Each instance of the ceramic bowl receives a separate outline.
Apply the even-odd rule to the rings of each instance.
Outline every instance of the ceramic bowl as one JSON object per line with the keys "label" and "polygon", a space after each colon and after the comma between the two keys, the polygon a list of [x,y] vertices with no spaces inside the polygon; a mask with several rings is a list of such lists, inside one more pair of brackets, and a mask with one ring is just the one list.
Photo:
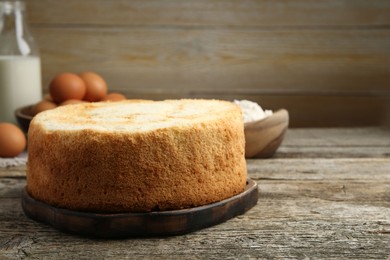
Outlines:
{"label": "ceramic bowl", "polygon": [[287,110],[282,109],[273,113],[272,115],[261,120],[245,123],[244,126],[246,144],[245,149],[245,158],[267,158],[272,157],[282,142],[286,132],[288,128],[289,120],[289,115]]}
{"label": "ceramic bowl", "polygon": [[33,117],[32,115],[31,117],[31,110],[33,106],[34,105],[28,105],[30,106],[25,106],[17,109],[15,112],[15,116],[17,120],[17,121],[24,132],[27,133],[30,123]]}

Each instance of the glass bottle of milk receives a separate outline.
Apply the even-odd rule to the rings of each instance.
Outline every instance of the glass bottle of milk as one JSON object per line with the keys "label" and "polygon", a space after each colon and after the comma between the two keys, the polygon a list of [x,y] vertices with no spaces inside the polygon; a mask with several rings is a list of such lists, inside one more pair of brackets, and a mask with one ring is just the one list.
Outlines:
{"label": "glass bottle of milk", "polygon": [[42,98],[41,81],[41,70],[40,59],[37,47],[28,29],[25,14],[25,3],[22,1],[1,1],[0,2],[0,122],[17,122],[13,112],[20,107],[36,103]]}

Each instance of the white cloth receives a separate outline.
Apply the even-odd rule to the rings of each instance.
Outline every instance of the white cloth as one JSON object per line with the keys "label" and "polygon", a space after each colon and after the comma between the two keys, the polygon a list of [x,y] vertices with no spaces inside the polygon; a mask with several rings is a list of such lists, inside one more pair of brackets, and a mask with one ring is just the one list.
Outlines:
{"label": "white cloth", "polygon": [[21,166],[26,165],[27,159],[27,152],[25,151],[16,157],[12,158],[6,158],[0,157],[0,168],[5,168],[17,166]]}

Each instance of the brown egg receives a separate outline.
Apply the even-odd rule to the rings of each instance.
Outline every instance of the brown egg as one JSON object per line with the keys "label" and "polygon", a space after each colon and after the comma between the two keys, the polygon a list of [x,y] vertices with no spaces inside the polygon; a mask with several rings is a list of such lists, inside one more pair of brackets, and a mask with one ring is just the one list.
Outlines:
{"label": "brown egg", "polygon": [[49,110],[57,107],[57,106],[54,102],[43,100],[41,101],[32,107],[32,116],[34,116],[39,113],[43,111]]}
{"label": "brown egg", "polygon": [[118,93],[113,93],[115,92],[111,93],[110,93],[105,96],[102,100],[105,101],[120,101],[128,99],[124,96],[125,95]]}
{"label": "brown egg", "polygon": [[60,106],[68,105],[73,104],[86,103],[85,101],[74,99],[70,99],[68,100],[67,100],[61,103]]}
{"label": "brown egg", "polygon": [[107,85],[104,79],[99,75],[95,73],[91,72],[84,72],[79,75],[83,80],[85,82],[86,88],[86,93],[83,99],[90,102],[96,102],[101,100],[106,96],[107,92]]}
{"label": "brown egg", "polygon": [[46,94],[43,98],[43,100],[49,101],[53,102],[53,100],[50,94]]}
{"label": "brown egg", "polygon": [[25,149],[26,145],[26,138],[23,132],[15,125],[8,123],[0,123],[0,157],[14,157],[18,155]]}
{"label": "brown egg", "polygon": [[86,86],[84,82],[78,75],[70,73],[63,73],[57,75],[51,82],[49,88],[50,94],[53,99],[57,104],[61,103],[66,100],[71,99],[75,99],[82,100],[86,93]]}

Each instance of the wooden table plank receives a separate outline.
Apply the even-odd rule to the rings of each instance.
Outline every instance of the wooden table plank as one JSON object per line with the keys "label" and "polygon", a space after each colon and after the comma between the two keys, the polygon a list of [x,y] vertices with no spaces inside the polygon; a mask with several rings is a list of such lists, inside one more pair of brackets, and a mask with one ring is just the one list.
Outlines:
{"label": "wooden table plank", "polygon": [[373,127],[367,127],[365,128],[320,128],[307,130],[303,129],[295,129],[287,131],[285,140],[283,142],[275,157],[280,158],[294,158],[298,157],[303,158],[358,158],[362,157],[383,158],[390,158],[390,129]]}
{"label": "wooden table plank", "polygon": [[309,130],[304,128],[292,129],[287,132],[285,141],[284,141],[283,145],[288,146],[312,147],[314,146],[318,147],[320,146],[333,147],[337,146],[342,147],[388,147],[390,150],[390,129],[374,127],[356,128],[312,128]]}
{"label": "wooden table plank", "polygon": [[126,28],[94,28],[72,27],[63,28],[40,27],[32,29],[42,52],[43,86],[45,91],[52,77],[62,71],[80,72],[87,69],[99,72],[108,81],[108,86],[116,90],[122,89],[127,91],[151,93],[160,91],[163,96],[165,92],[172,93],[204,92],[224,94],[233,91],[237,94],[256,91],[260,94],[318,94],[323,95],[327,93],[357,96],[374,96],[389,95],[389,50],[390,35],[388,30],[351,30],[347,29],[313,30],[288,30],[284,29],[266,30],[259,29],[237,30],[233,28],[214,29],[210,28],[199,29],[173,28]]}
{"label": "wooden table plank", "polygon": [[[242,217],[237,218],[221,225],[180,237],[113,241],[93,240],[65,235],[49,228],[42,224],[36,223],[23,216],[19,209],[15,213],[14,204],[20,200],[2,201],[3,208],[9,209],[10,214],[7,219],[2,218],[2,233],[7,239],[0,239],[0,250],[6,256],[13,256],[24,251],[28,255],[33,255],[37,257],[54,257],[69,258],[73,256],[83,257],[103,255],[120,257],[126,251],[125,255],[167,256],[171,255],[178,257],[193,254],[206,257],[219,255],[223,256],[240,257],[244,253],[253,257],[259,256],[266,257],[263,252],[268,252],[270,256],[288,256],[289,251],[294,252],[291,256],[306,255],[312,257],[325,257],[335,245],[341,252],[334,252],[334,256],[342,257],[348,250],[353,257],[361,256],[372,257],[376,254],[384,256],[384,250],[389,248],[390,237],[386,236],[390,226],[389,217],[390,213],[389,209],[378,206],[352,206],[347,203],[332,203],[338,206],[330,206],[328,201],[324,201],[297,197],[281,199],[266,196],[261,198],[260,204],[249,213]],[[354,251],[354,249],[370,247],[371,250]],[[105,255],[105,250],[109,250],[111,255]],[[316,247],[322,252],[313,252]],[[218,249],[230,249],[223,252]],[[27,228],[29,234],[25,234]]]}
{"label": "wooden table plank", "polygon": [[233,0],[229,1],[219,0],[210,1],[206,0],[191,1],[187,0],[170,0],[166,1],[152,0],[146,2],[141,0],[118,0],[114,1],[98,0],[85,0],[81,1],[75,0],[60,1],[52,0],[28,0],[29,22],[36,24],[69,25],[86,25],[104,26],[111,25],[134,26],[221,26],[242,27],[299,26],[315,27],[322,26],[381,26],[390,24],[389,10],[390,6],[389,1],[377,0],[366,1],[362,0],[329,0],[319,2],[315,0],[297,0],[293,1],[275,0]]}
{"label": "wooden table plank", "polygon": [[[230,220],[222,224],[183,236],[114,240],[97,240],[64,234],[45,225],[31,220],[23,215],[20,205],[20,191],[25,186],[24,167],[16,169],[0,169],[0,239],[0,259],[30,258],[67,259],[143,258],[148,259],[157,257],[174,259],[193,258],[221,259],[246,258],[325,258],[344,259],[348,258],[377,259],[389,258],[390,246],[390,158],[366,154],[364,158],[353,158],[353,151],[348,158],[328,158],[319,152],[317,157],[289,157],[247,161],[249,176],[258,182],[260,190],[260,198],[258,204],[246,214]],[[379,129],[296,129],[291,129],[285,143],[291,146],[292,152],[294,147],[305,147],[305,137],[308,136],[306,145],[313,147],[328,147],[329,140],[341,147],[358,147],[363,144],[368,147],[388,147],[387,133]]]}

